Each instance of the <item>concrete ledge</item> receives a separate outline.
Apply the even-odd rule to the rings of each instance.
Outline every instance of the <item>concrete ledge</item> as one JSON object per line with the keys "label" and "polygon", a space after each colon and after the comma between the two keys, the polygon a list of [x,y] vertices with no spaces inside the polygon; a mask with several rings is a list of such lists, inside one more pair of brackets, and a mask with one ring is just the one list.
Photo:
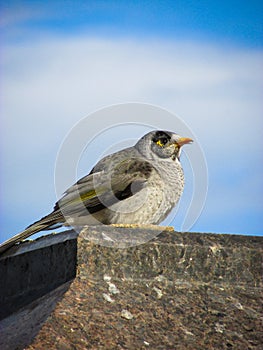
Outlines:
{"label": "concrete ledge", "polygon": [[[193,349],[260,349],[263,339],[261,326],[262,310],[262,256],[263,237],[170,232],[165,230],[156,238],[156,232],[149,228],[131,229],[99,226],[84,229],[78,237],[70,231],[22,245],[7,252],[0,258],[0,265],[4,263],[4,267],[1,271],[1,277],[6,275],[6,287],[1,288],[1,305],[3,300],[10,305],[14,302],[18,311],[3,319],[0,324],[6,335],[0,334],[0,348],[6,350],[26,348],[31,350],[62,349]],[[15,292],[19,288],[23,300],[28,300],[27,277],[33,291],[38,291],[38,285],[44,294],[21,308],[21,302]],[[11,325],[21,325],[15,343],[10,336]],[[77,249],[77,276],[71,285],[64,285],[61,280],[74,277],[76,264],[76,247]],[[148,243],[129,247],[135,240],[142,241],[146,238],[152,238]],[[27,273],[39,258],[38,273]],[[31,322],[40,309],[44,310],[43,316],[35,323]],[[39,243],[44,244],[30,257],[32,247]],[[20,256],[22,266],[31,265],[23,269],[19,263],[14,264],[16,256]],[[23,324],[27,317],[32,332],[25,333],[29,328]],[[13,287],[12,282],[16,276],[21,276]],[[13,292],[9,294],[6,290],[10,283]],[[53,312],[54,303],[61,298]],[[62,294],[69,286],[68,290],[61,299]],[[42,265],[43,257],[47,259]],[[44,277],[39,279],[39,273]],[[49,312],[50,316],[45,320]]]}

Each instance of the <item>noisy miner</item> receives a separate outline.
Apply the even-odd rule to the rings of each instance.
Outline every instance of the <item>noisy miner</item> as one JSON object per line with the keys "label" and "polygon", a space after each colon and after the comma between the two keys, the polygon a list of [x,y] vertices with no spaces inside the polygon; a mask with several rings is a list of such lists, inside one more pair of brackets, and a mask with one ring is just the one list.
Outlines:
{"label": "noisy miner", "polygon": [[192,142],[190,138],[182,137],[175,133],[167,131],[151,131],[142,137],[135,145],[104,157],[96,165],[87,176],[83,177],[66,191],[60,200],[56,203],[52,212],[29,226],[23,231],[0,245],[0,252],[36,233],[43,230],[48,230],[63,226],[73,226],[106,224],[158,224],[163,221],[177,203],[183,191],[184,185],[184,176],[180,160],[181,147]]}

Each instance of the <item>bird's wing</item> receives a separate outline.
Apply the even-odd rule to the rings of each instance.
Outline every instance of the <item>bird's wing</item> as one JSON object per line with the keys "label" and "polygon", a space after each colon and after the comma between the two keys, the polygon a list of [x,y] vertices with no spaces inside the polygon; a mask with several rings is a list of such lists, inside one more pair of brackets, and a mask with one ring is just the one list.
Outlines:
{"label": "bird's wing", "polygon": [[145,185],[151,173],[155,171],[153,166],[148,162],[142,159],[134,158],[130,158],[121,161],[115,166],[110,169],[97,171],[96,170],[81,179],[67,190],[62,198],[55,204],[54,211],[31,225],[23,231],[1,244],[0,245],[0,254],[16,243],[25,239],[37,232],[51,228],[55,225],[65,221],[63,215],[75,215],[73,214],[87,215],[87,208],[90,213],[96,212],[115,203],[120,200],[130,197],[142,189]]}
{"label": "bird's wing", "polygon": [[54,210],[60,209],[65,214],[72,214],[77,213],[85,208],[89,210],[90,214],[110,206],[118,201],[130,197],[139,191],[145,186],[148,179],[154,168],[150,163],[143,159],[137,158],[128,158],[130,159],[125,159],[115,165],[110,169],[93,172],[81,179],[67,190],[62,198],[55,205]]}

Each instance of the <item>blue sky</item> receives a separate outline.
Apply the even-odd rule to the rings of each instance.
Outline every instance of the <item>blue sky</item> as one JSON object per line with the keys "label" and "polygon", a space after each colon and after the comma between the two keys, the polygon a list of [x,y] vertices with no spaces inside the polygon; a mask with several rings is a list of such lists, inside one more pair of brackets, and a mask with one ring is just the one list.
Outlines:
{"label": "blue sky", "polygon": [[[262,235],[262,108],[263,4],[259,1],[165,1],[130,1],[94,1],[80,2],[62,1],[9,1],[1,5],[2,58],[1,63],[2,80],[1,95],[1,229],[1,242],[50,211],[56,199],[54,184],[54,169],[58,151],[65,136],[82,118],[99,109],[109,105],[128,102],[140,102],[159,106],[179,116],[192,130],[205,153],[209,176],[207,201],[200,217],[191,230],[203,232],[220,232]],[[80,176],[88,172],[97,160],[93,153],[86,165],[79,172]],[[179,211],[174,223],[176,229],[180,228],[180,219],[184,215]],[[136,130],[132,135],[133,140],[142,135]],[[111,144],[111,138],[104,141],[106,148]],[[185,197],[191,191],[186,187]],[[187,168],[186,179],[190,176]]]}
{"label": "blue sky", "polygon": [[10,21],[10,25],[17,25],[23,29],[35,31],[42,30],[65,34],[83,31],[88,31],[95,34],[129,35],[138,37],[151,35],[152,36],[173,38],[178,35],[182,38],[204,38],[212,40],[222,40],[222,42],[241,43],[250,46],[262,46],[262,16],[263,6],[261,1],[200,1],[94,1],[9,1],[2,5],[4,12],[3,21]]}

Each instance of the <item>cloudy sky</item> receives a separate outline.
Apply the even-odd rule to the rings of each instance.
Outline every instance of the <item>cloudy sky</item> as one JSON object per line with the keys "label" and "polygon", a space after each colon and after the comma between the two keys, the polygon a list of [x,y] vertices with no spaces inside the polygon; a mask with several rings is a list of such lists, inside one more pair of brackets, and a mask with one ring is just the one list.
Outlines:
{"label": "cloudy sky", "polygon": [[[169,123],[165,119],[151,120],[139,110],[123,112],[123,127],[117,126],[111,114],[96,114],[98,110],[118,104],[133,103],[149,106],[153,105],[173,115],[174,131],[188,130],[195,138],[195,151],[199,146],[204,155],[209,178],[207,196],[202,213],[191,227],[191,231],[235,233],[263,235],[262,212],[263,181],[262,177],[263,113],[263,26],[263,1],[180,1],[44,1],[6,1],[1,4],[1,115],[1,222],[0,242],[5,240],[50,211],[59,194],[55,182],[56,161],[66,136],[71,135],[84,118],[89,119],[92,131],[112,122],[113,131],[105,134],[102,141],[93,144],[79,161],[79,168],[75,171],[78,177],[87,174],[104,151],[126,140],[133,142],[152,126],[163,125],[165,129]],[[186,151],[182,158],[185,167],[186,189],[177,215],[171,224],[180,231],[194,190],[196,200],[204,196],[198,194],[195,179],[205,174],[203,160],[192,159]],[[69,186],[65,170],[65,180],[61,179],[62,185]]]}

